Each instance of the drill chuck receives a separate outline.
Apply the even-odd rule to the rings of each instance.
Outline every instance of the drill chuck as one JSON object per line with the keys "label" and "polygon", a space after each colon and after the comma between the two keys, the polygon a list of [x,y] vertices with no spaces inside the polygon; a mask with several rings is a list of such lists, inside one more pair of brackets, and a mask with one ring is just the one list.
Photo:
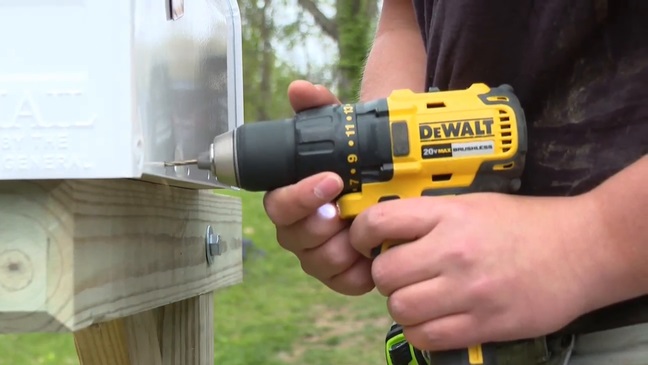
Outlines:
{"label": "drill chuck", "polygon": [[211,170],[217,178],[219,182],[232,186],[236,186],[237,182],[237,165],[236,152],[234,144],[234,137],[237,130],[232,130],[216,136],[209,149],[198,157],[197,162],[198,169]]}
{"label": "drill chuck", "polygon": [[270,122],[257,122],[253,124],[245,124],[227,134],[216,137],[211,149],[213,154],[214,165],[213,170],[219,181],[234,186],[250,191],[261,191],[291,184],[296,181],[294,129],[290,120],[283,120]]}

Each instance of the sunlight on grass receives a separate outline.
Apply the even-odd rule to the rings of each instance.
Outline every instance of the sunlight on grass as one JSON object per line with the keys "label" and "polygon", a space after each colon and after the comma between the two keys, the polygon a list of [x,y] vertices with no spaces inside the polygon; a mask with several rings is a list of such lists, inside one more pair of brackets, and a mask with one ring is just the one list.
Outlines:
{"label": "sunlight on grass", "polygon": [[25,364],[64,365],[78,365],[72,336],[64,334],[21,334],[19,335],[0,335],[0,365],[21,365]]}

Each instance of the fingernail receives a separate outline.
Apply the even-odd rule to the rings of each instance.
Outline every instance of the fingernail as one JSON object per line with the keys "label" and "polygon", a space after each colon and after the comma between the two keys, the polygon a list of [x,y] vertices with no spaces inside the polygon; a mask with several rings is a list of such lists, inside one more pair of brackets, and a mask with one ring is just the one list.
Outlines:
{"label": "fingernail", "polygon": [[337,216],[337,207],[330,203],[328,203],[318,208],[317,212],[319,216],[325,219],[331,219]]}
{"label": "fingernail", "polygon": [[323,200],[330,200],[334,198],[339,192],[341,188],[341,184],[340,180],[334,177],[328,177],[320,182],[314,189],[314,194],[319,198]]}

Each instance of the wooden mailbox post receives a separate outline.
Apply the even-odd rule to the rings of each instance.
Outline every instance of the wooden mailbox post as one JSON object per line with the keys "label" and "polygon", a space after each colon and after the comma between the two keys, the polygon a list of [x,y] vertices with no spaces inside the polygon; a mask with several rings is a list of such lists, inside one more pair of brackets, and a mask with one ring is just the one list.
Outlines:
{"label": "wooden mailbox post", "polygon": [[213,364],[213,292],[242,281],[241,206],[238,198],[213,193],[214,188],[223,187],[207,172],[189,168],[166,168],[162,162],[192,156],[207,148],[213,136],[241,124],[242,108],[238,10],[235,1],[130,0],[124,1],[65,2],[27,6],[18,1],[1,10],[9,20],[0,24],[0,106],[0,333],[72,332],[81,365]]}
{"label": "wooden mailbox post", "polygon": [[[213,364],[213,291],[241,281],[241,254],[240,205],[239,200],[206,192],[173,187],[140,181],[118,180],[65,180],[0,182],[0,332],[74,332],[81,364]],[[223,252],[209,265],[206,259],[205,238],[207,225],[220,235]]]}

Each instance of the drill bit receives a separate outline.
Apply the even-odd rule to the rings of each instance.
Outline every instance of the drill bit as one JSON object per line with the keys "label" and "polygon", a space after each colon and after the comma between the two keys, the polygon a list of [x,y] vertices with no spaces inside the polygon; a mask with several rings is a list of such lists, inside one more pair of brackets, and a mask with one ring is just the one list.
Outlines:
{"label": "drill bit", "polygon": [[164,162],[164,165],[167,166],[180,166],[195,165],[199,162],[198,161],[197,159],[193,159],[191,160],[186,160],[172,161]]}

